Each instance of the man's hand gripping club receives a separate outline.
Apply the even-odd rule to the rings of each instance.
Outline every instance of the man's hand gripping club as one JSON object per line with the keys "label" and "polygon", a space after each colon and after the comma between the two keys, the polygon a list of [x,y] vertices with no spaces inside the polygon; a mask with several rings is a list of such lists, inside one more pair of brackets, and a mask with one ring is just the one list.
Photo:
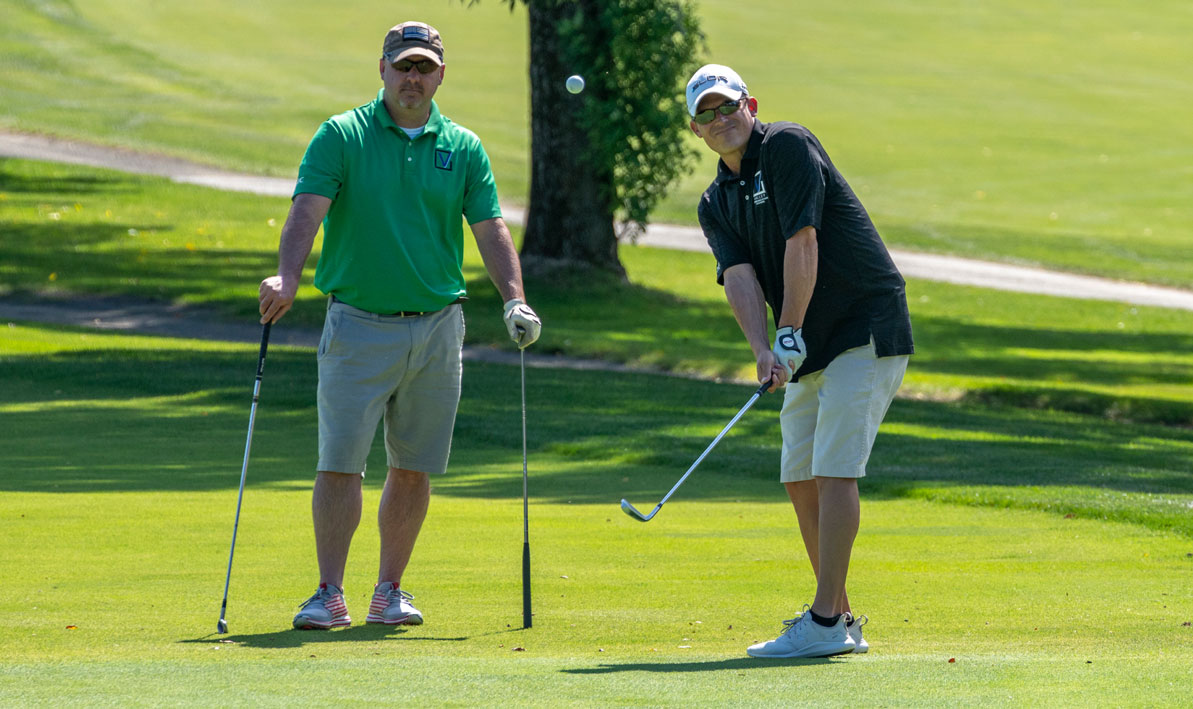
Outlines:
{"label": "man's hand gripping club", "polygon": [[779,365],[784,368],[787,381],[790,381],[803,363],[806,357],[806,347],[802,337],[802,328],[797,329],[790,326],[777,328],[775,340],[772,351]]}
{"label": "man's hand gripping club", "polygon": [[518,345],[519,349],[523,349],[532,344],[539,338],[541,330],[541,320],[530,306],[526,305],[521,299],[513,298],[505,303],[503,318],[511,339]]}

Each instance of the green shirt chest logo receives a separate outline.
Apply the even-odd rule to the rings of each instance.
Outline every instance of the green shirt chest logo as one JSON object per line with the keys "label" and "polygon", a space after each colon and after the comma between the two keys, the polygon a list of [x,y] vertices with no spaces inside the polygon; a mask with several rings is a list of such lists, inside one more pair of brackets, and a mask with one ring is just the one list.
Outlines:
{"label": "green shirt chest logo", "polygon": [[435,149],[435,167],[442,170],[451,171],[453,168],[453,151],[449,150]]}

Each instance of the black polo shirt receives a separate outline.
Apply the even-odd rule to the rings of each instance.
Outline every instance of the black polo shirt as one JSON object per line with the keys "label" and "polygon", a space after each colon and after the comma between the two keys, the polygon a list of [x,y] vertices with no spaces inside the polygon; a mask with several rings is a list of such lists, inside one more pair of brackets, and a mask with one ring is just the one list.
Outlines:
{"label": "black polo shirt", "polygon": [[783,266],[786,240],[807,226],[815,227],[818,247],[817,280],[801,331],[809,354],[795,377],[821,370],[843,351],[867,344],[873,336],[877,357],[912,354],[914,349],[903,280],[861,202],[832,163],[816,137],[805,127],[789,122],[762,123],[756,120],[738,176],[719,161],[717,177],[703,195],[698,208],[699,221],[717,262],[717,282],[724,286],[723,271],[737,264],[752,264],[777,326],[783,304]]}

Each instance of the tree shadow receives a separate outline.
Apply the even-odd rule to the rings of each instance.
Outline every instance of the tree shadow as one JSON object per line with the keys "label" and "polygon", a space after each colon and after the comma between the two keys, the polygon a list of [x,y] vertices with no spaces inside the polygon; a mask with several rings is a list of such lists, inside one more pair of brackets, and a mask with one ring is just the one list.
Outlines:
{"label": "tree shadow", "polygon": [[[253,347],[236,350],[196,351],[132,349],[63,351],[49,355],[5,355],[4,410],[0,419],[7,440],[0,450],[0,490],[74,492],[141,490],[233,490],[238,486],[257,353]],[[1193,474],[1185,464],[1193,447],[1193,429],[1115,423],[1068,416],[1027,416],[1014,407],[897,400],[889,412],[862,488],[865,495],[900,496],[915,484],[1075,486],[1145,493],[1193,493]],[[752,394],[752,386],[660,378],[655,375],[536,369],[527,376],[528,466],[533,497],[547,502],[616,503],[622,496],[642,506],[668,490]],[[509,500],[521,496],[521,380],[518,367],[470,362],[466,367],[450,474],[432,481],[437,495]],[[255,426],[248,485],[309,489],[316,457],[315,362],[311,352],[280,348],[268,354]],[[782,489],[735,483],[735,479],[774,481],[779,461],[778,396],[765,395],[714,449],[682,489],[682,498],[708,500],[780,500]],[[380,435],[370,457],[373,472],[385,464]],[[370,473],[365,484],[378,486],[385,476]]]}
{"label": "tree shadow", "polygon": [[58,171],[55,175],[29,174],[13,168],[16,164],[15,159],[0,157],[0,191],[19,196],[34,194],[39,195],[60,195],[72,198],[82,195],[101,193],[113,193],[136,194],[140,188],[135,179],[118,172],[101,172],[93,168],[86,168],[86,172],[82,172],[75,168],[68,167]]}

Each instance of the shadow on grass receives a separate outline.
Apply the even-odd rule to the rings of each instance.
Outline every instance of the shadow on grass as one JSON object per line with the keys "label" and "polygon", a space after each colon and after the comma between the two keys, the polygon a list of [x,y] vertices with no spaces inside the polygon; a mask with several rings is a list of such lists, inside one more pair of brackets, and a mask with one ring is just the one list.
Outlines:
{"label": "shadow on grass", "polygon": [[15,196],[31,195],[64,197],[72,199],[85,195],[100,193],[109,194],[115,193],[133,195],[138,194],[141,188],[134,178],[115,172],[101,172],[88,168],[69,168],[52,175],[31,173],[16,168],[18,162],[0,157],[0,190]]}
{"label": "shadow on grass", "polygon": [[469,637],[408,636],[409,628],[404,626],[388,626],[376,624],[366,624],[328,631],[287,629],[275,632],[251,634],[213,634],[202,637],[177,641],[183,644],[207,644],[212,645],[227,644],[266,649],[285,649],[320,645],[330,643],[359,642],[372,642],[390,640],[429,642],[457,642],[468,641]]}
{"label": "shadow on grass", "polygon": [[763,670],[776,667],[799,667],[832,664],[840,662],[841,658],[792,658],[756,659],[747,657],[713,661],[644,663],[636,662],[616,664],[608,663],[593,667],[562,669],[561,673],[579,675],[596,675],[626,672],[679,673],[736,670]]}
{"label": "shadow on grass", "polygon": [[[0,451],[0,490],[53,492],[235,490],[239,481],[256,359],[255,347],[205,353],[173,350],[96,349],[37,356],[8,355],[0,359],[5,374],[0,429],[7,433]],[[1193,493],[1193,475],[1186,464],[1193,449],[1193,430],[1126,424],[1004,407],[898,400],[889,413],[862,487],[864,495],[898,497],[915,485],[1079,486],[1142,493]],[[527,373],[529,467],[532,496],[543,501],[614,504],[624,496],[640,506],[653,503],[673,484],[752,394],[752,387],[637,375],[542,369]],[[520,375],[516,366],[468,363],[450,473],[432,480],[437,494],[491,499],[521,496]],[[315,363],[310,352],[278,349],[267,358],[247,485],[309,490],[316,456]],[[781,500],[781,487],[756,484],[774,480],[779,461],[778,396],[767,395],[739,422],[685,484],[681,499]],[[384,454],[377,436],[366,485],[380,485]]]}
{"label": "shadow on grass", "polygon": [[[101,221],[85,223],[49,222],[50,226],[39,224],[17,223],[6,225],[0,238],[0,248],[11,255],[4,272],[6,288],[14,292],[35,293],[47,286],[48,275],[54,273],[53,286],[57,292],[109,295],[129,295],[171,302],[187,299],[208,303],[229,315],[244,316],[255,304],[255,286],[264,275],[276,270],[276,256],[267,252],[224,248],[187,248],[186,243],[191,237],[178,234],[172,225]],[[174,244],[174,248],[146,248],[128,234],[138,232],[153,233]]]}

